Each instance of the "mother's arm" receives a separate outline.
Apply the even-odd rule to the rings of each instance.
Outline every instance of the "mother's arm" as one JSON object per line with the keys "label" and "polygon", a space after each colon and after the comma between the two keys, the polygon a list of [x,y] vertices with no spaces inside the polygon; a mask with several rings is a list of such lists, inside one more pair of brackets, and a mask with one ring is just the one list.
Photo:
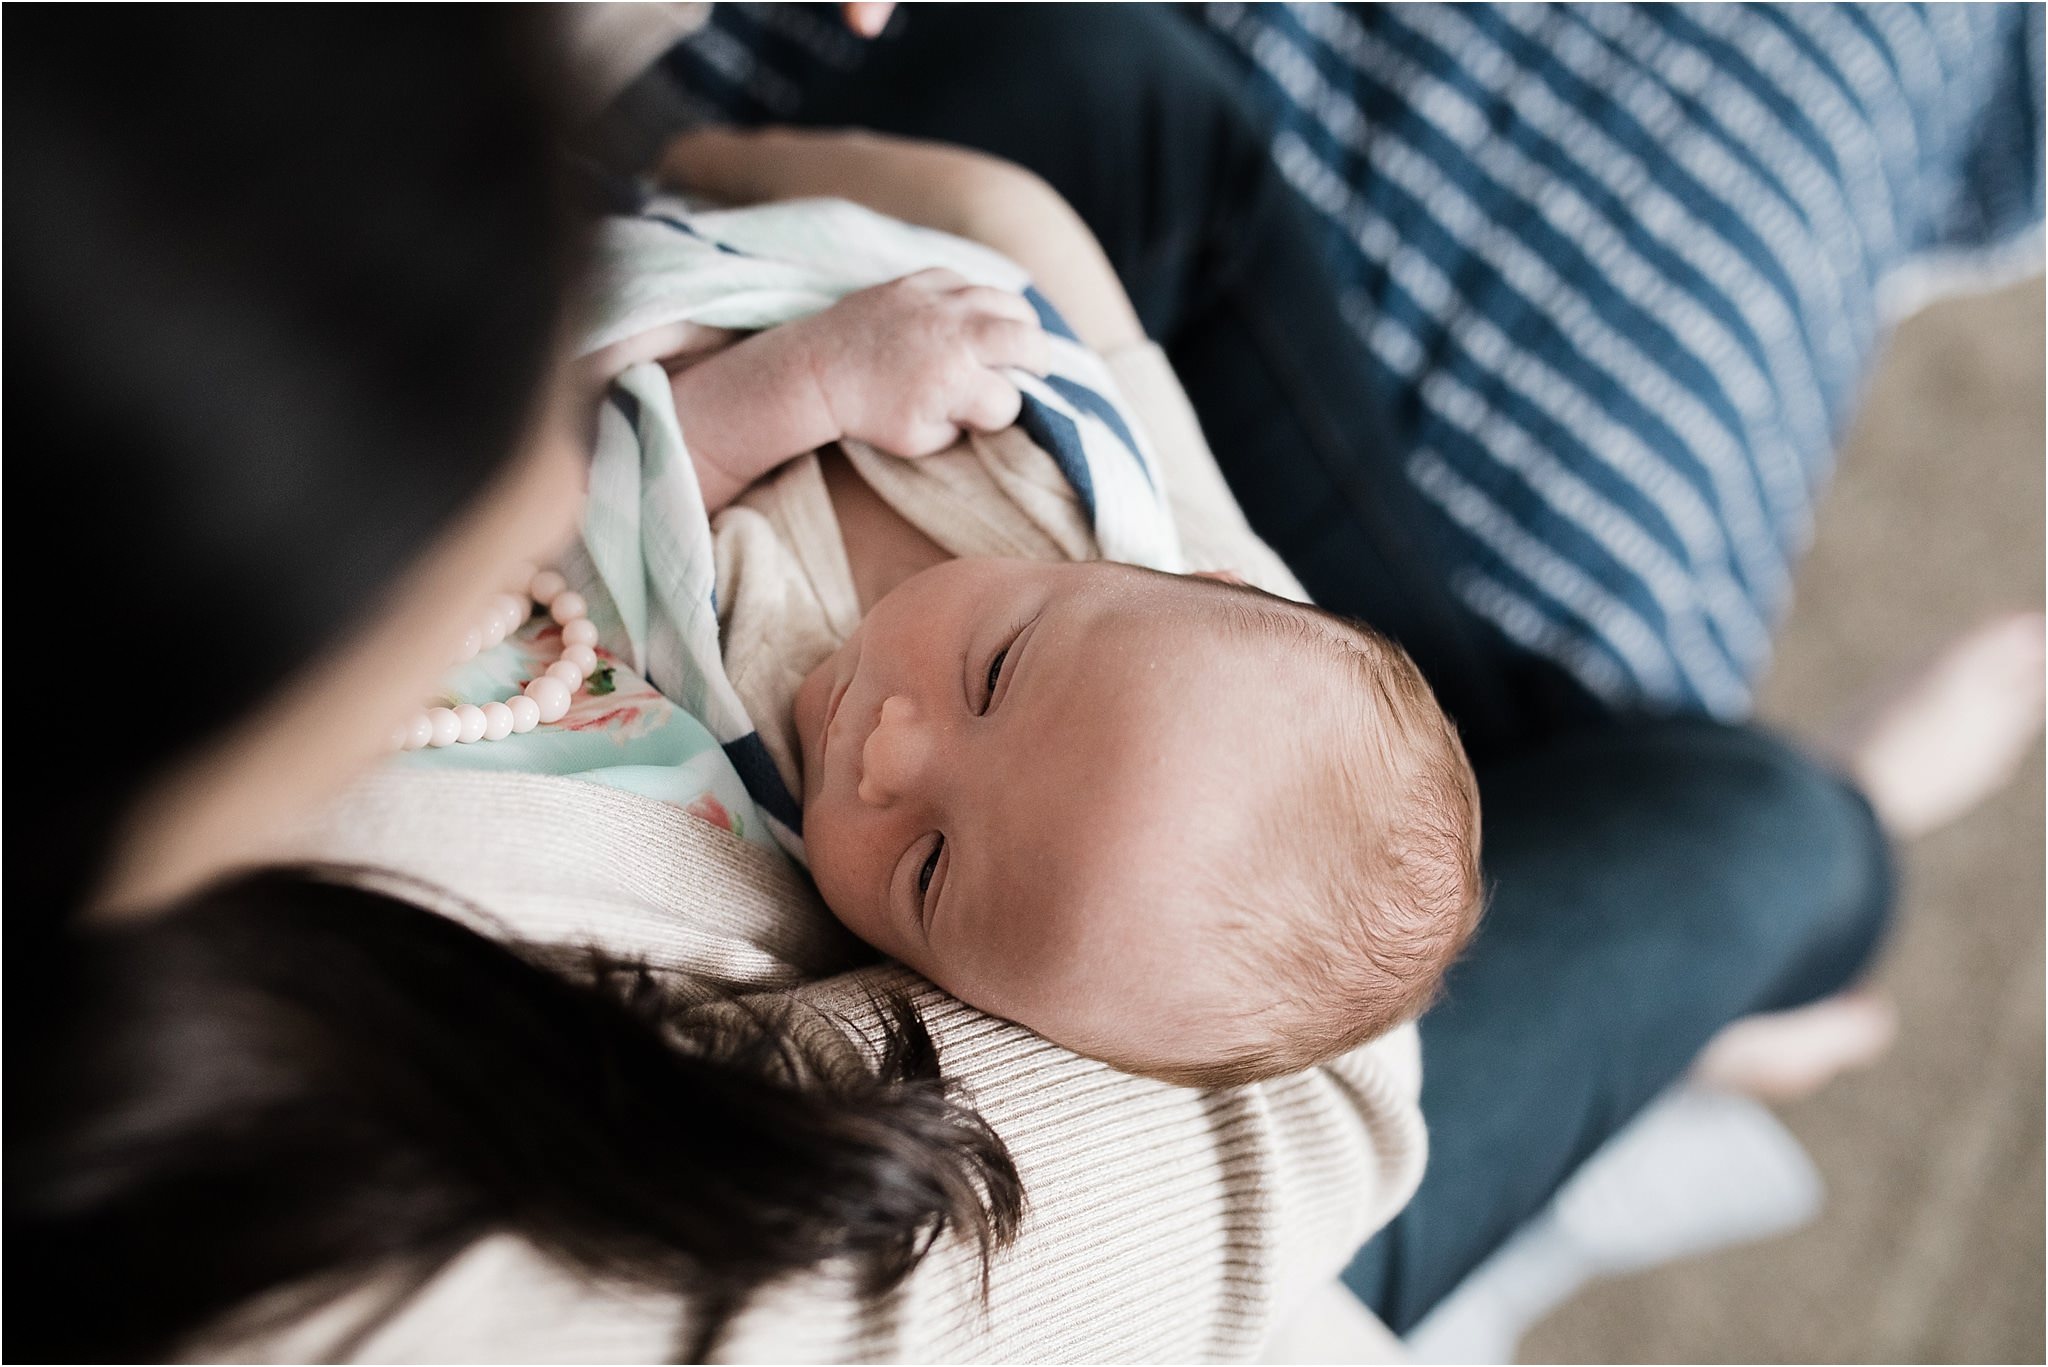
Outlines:
{"label": "mother's arm", "polygon": [[[1363,1241],[1405,1204],[1421,1174],[1426,1144],[1417,1101],[1421,1070],[1412,1026],[1319,1068],[1247,1087],[1203,1092],[1121,1073],[959,1003],[899,967],[865,971],[800,990],[799,996],[873,1032],[873,996],[907,991],[938,1045],[945,1074],[1005,1140],[1020,1172],[1027,1204],[1020,1236],[991,1266],[984,1309],[976,1249],[964,1239],[944,1240],[899,1289],[865,1312],[856,1354],[864,1360],[965,1361],[1225,1361],[1250,1359],[1332,1281]],[[766,1296],[739,1323],[728,1351],[748,1360],[809,1349],[805,1328],[859,1303],[812,1287]]]}
{"label": "mother's arm", "polygon": [[[990,1265],[986,1309],[975,1246],[958,1236],[943,1240],[898,1289],[876,1303],[832,1274],[768,1289],[750,1302],[719,1347],[720,1358],[747,1361],[1204,1361],[1248,1359],[1347,1263],[1361,1241],[1407,1202],[1424,1160],[1415,1031],[1409,1026],[1321,1068],[1247,1087],[1206,1093],[1120,1073],[952,1000],[899,967],[850,972],[797,989],[801,998],[873,1037],[876,997],[907,990],[938,1045],[944,1072],[1009,1145],[1027,1196],[1020,1237]],[[788,863],[669,804],[579,781],[509,773],[391,770],[355,789],[289,852],[296,857],[396,873],[410,897],[488,933],[538,945],[598,944],[662,973],[713,974],[728,987],[765,991],[844,956],[844,942]],[[673,1340],[673,1297],[598,1288],[539,1253],[478,1248],[365,1349],[375,1360],[481,1360],[495,1350],[529,1360],[649,1360]]]}

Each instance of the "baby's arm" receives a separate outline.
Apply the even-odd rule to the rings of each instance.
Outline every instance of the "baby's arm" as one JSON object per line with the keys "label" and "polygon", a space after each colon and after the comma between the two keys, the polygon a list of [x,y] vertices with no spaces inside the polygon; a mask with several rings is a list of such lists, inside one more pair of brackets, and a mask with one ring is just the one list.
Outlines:
{"label": "baby's arm", "polygon": [[1048,364],[1046,339],[1028,302],[1010,291],[973,285],[949,270],[934,268],[848,296],[817,315],[758,333],[674,374],[671,388],[708,512],[717,512],[757,479],[791,458],[842,438],[854,438],[905,458],[927,455],[951,445],[963,427],[992,432],[1012,424],[1020,408],[1020,393],[1000,372],[1009,366],[1043,374]]}

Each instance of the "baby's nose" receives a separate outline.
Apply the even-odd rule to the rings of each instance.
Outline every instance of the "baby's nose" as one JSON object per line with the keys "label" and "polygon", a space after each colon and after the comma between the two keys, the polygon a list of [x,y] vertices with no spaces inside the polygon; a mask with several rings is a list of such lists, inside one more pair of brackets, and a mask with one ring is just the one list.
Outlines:
{"label": "baby's nose", "polygon": [[860,799],[874,806],[886,806],[914,792],[931,759],[933,741],[928,727],[922,724],[914,704],[903,696],[891,696],[884,700],[878,721],[863,746],[862,759],[863,772],[857,791]]}

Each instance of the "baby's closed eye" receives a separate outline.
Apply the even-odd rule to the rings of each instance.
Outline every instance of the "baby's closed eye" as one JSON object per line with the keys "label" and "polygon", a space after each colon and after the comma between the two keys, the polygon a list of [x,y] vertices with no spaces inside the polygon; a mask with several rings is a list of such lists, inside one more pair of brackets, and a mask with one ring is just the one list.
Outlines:
{"label": "baby's closed eye", "polygon": [[978,711],[984,715],[992,708],[1003,665],[1008,656],[1010,648],[1006,645],[992,658],[987,673],[984,700]]}

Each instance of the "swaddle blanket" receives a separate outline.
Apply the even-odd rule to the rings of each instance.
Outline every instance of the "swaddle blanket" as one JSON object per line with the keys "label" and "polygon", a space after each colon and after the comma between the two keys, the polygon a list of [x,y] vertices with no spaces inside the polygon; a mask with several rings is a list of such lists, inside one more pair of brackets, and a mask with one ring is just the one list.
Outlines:
{"label": "swaddle blanket", "polygon": [[[697,211],[679,199],[659,198],[605,225],[599,242],[600,317],[584,342],[589,355],[679,323],[753,332],[820,312],[845,295],[925,269],[945,266],[974,282],[1018,291],[1034,306],[1051,342],[1051,371],[1043,378],[1011,371],[1023,397],[1017,426],[1046,451],[1074,489],[1105,558],[1176,571],[1181,558],[1155,455],[1100,359],[1086,348],[1013,263],[972,243],[891,220],[847,202],[811,200],[732,210]],[[607,639],[626,642],[634,668],[714,734],[783,848],[802,859],[800,806],[778,774],[721,662],[711,530],[666,371],[644,361],[618,374],[598,420],[583,544],[607,602],[592,604]]]}

